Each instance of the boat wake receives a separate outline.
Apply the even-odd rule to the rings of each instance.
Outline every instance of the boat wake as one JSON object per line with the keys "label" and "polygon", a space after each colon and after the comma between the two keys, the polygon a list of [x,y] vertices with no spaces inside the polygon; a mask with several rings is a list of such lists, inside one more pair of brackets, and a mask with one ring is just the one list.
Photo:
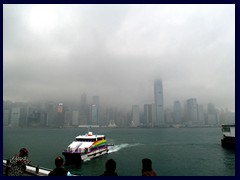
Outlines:
{"label": "boat wake", "polygon": [[142,145],[138,143],[136,144],[123,144],[111,146],[107,149],[109,149],[108,153],[111,153],[116,152],[122,149],[136,146],[140,145]]}
{"label": "boat wake", "polygon": [[87,158],[82,161],[85,162],[92,160],[91,159],[91,158]]}

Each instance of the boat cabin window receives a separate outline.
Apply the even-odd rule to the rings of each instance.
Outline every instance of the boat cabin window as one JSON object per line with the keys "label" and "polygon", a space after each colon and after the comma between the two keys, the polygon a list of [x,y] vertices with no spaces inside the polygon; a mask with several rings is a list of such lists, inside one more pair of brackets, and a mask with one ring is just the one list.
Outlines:
{"label": "boat cabin window", "polygon": [[230,127],[223,127],[222,130],[224,132],[230,132]]}
{"label": "boat cabin window", "polygon": [[98,137],[97,140],[105,140],[105,137]]}
{"label": "boat cabin window", "polygon": [[88,139],[78,138],[77,137],[75,141],[82,142],[95,142],[96,140],[96,138]]}

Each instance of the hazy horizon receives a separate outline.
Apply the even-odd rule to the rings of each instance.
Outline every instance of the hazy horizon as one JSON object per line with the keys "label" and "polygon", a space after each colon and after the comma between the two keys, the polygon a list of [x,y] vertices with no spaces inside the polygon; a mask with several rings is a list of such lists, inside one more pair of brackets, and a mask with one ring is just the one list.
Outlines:
{"label": "hazy horizon", "polygon": [[39,101],[80,102],[82,92],[87,94],[88,102],[92,102],[92,96],[99,96],[101,104],[131,108],[132,105],[140,105],[154,103],[153,85],[155,79],[162,79],[164,102],[164,107],[172,107],[175,100],[183,102],[190,98],[196,98],[199,104],[213,103],[217,108],[227,108],[235,112],[235,4],[180,4],[176,5],[168,4],[120,4],[116,5],[102,4],[95,5],[91,4],[74,5],[70,4],[59,5],[55,4],[36,4],[32,5],[26,4],[3,4],[3,99],[14,101]]}

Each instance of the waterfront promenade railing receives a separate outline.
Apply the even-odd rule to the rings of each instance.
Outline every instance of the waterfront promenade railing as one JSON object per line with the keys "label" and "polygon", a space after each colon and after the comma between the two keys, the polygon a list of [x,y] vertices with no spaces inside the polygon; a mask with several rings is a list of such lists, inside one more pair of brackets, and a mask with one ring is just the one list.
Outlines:
{"label": "waterfront promenade railing", "polygon": [[[28,165],[27,164],[26,169],[24,173],[24,176],[48,176],[48,175],[51,170],[51,169],[46,168],[42,167],[40,167],[37,165]],[[10,160],[3,160],[3,174],[4,176],[8,176],[8,174],[10,167]]]}

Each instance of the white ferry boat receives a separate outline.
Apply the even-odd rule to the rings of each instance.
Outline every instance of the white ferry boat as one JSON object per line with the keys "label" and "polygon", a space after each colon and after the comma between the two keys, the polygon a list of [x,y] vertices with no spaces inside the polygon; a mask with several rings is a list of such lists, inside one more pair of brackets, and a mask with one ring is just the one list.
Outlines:
{"label": "white ferry boat", "polygon": [[107,145],[106,137],[103,135],[93,135],[92,132],[88,132],[88,133],[84,135],[80,135],[76,137],[74,141],[67,147],[68,148],[61,153],[65,156],[65,165],[76,164],[80,164],[80,162],[85,160],[95,158],[105,154],[108,153],[108,146],[110,145]]}
{"label": "white ferry boat", "polygon": [[235,149],[235,126],[234,124],[232,125],[222,125],[223,139],[221,139],[221,141],[222,147],[230,149]]}

